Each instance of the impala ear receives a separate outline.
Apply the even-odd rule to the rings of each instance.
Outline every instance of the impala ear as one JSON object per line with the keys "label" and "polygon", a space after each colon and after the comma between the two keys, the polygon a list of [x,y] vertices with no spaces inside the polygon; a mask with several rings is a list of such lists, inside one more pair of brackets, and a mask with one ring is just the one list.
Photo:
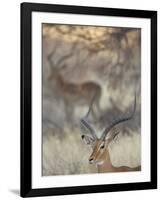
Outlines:
{"label": "impala ear", "polygon": [[82,135],[82,137],[81,135],[82,139],[85,143],[85,144],[89,145],[93,144],[94,140],[93,138],[87,135]]}
{"label": "impala ear", "polygon": [[115,139],[119,133],[120,131],[116,129],[113,130],[113,131],[106,135],[105,141],[108,143],[109,143]]}

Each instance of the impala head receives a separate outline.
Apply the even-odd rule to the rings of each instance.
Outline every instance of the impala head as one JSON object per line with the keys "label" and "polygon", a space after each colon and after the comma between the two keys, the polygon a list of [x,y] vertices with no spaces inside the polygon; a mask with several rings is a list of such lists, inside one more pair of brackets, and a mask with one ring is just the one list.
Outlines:
{"label": "impala head", "polygon": [[120,132],[114,127],[120,123],[127,121],[133,118],[135,112],[136,106],[136,95],[135,93],[134,103],[133,107],[132,112],[115,120],[110,124],[103,130],[101,135],[99,139],[98,137],[95,130],[88,120],[88,116],[92,107],[95,97],[94,96],[89,107],[89,109],[86,115],[80,120],[81,124],[82,131],[83,131],[86,133],[82,135],[82,138],[86,144],[91,146],[92,148],[92,153],[89,158],[89,162],[90,164],[94,163],[97,164],[101,164],[104,162],[105,158],[106,155],[107,157],[107,148],[109,144],[115,137]]}
{"label": "impala head", "polygon": [[93,152],[92,150],[92,153],[89,158],[89,163],[91,164],[95,163],[96,164],[102,164],[104,162],[104,158],[106,154],[106,143],[100,139],[96,139],[93,144],[91,144]]}

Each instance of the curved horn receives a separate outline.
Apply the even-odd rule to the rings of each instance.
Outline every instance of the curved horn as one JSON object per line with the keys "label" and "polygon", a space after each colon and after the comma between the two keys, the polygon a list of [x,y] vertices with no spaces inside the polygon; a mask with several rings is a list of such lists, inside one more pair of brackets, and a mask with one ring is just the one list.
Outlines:
{"label": "curved horn", "polygon": [[93,137],[94,138],[96,139],[97,137],[96,133],[94,129],[87,120],[89,114],[92,108],[93,103],[96,95],[93,96],[95,97],[93,97],[91,102],[87,113],[84,117],[80,119],[81,125],[83,125],[83,127],[87,128],[90,133]]}
{"label": "curved horn", "polygon": [[131,113],[129,115],[119,118],[111,123],[107,128],[106,127],[101,136],[102,141],[103,140],[105,140],[106,136],[112,128],[118,124],[132,119],[135,113],[136,107],[136,94],[135,92],[134,103],[133,108]]}

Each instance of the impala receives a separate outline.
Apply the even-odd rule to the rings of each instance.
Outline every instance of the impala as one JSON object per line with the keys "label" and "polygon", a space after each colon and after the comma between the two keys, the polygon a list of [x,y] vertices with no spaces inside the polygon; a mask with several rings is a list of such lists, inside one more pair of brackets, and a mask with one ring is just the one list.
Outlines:
{"label": "impala", "polygon": [[89,158],[89,163],[92,164],[96,164],[99,173],[108,172],[120,172],[133,171],[137,171],[141,170],[141,166],[140,166],[133,168],[126,166],[116,167],[112,165],[110,158],[109,150],[108,148],[110,143],[119,133],[116,128],[116,125],[132,119],[135,113],[136,105],[136,95],[135,95],[133,108],[131,112],[127,115],[117,119],[107,126],[103,131],[100,138],[98,138],[95,130],[91,124],[88,120],[88,116],[92,107],[93,102],[94,100],[94,96],[89,107],[89,109],[85,117],[81,118],[80,123],[81,121],[81,127],[84,130],[88,131],[89,134],[83,134],[82,137],[86,144],[91,145],[93,151]]}
{"label": "impala", "polygon": [[[61,73],[61,70],[66,67],[66,63],[68,58],[72,57],[72,52],[70,52],[62,57],[56,61],[53,59],[55,55],[56,48],[54,48],[54,50],[47,56],[47,60],[49,64],[51,72],[48,78],[49,85],[54,89],[54,93],[64,101],[65,111],[67,117],[67,121],[72,122],[70,121],[74,121],[75,118],[72,116],[74,115],[73,110],[78,107],[78,104],[82,106],[89,104],[94,94],[97,93],[97,95],[95,99],[95,111],[98,112],[100,111],[100,107],[99,102],[101,94],[101,87],[99,84],[89,80],[85,82],[81,83],[73,83],[69,81],[71,80],[65,80],[65,79]],[[94,116],[94,113],[92,109],[93,114]]]}

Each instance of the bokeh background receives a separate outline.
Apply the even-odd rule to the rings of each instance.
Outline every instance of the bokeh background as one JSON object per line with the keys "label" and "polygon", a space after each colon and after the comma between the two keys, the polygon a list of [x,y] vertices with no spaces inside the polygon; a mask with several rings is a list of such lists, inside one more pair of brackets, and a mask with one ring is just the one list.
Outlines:
{"label": "bokeh background", "polygon": [[88,159],[92,149],[81,140],[80,118],[86,114],[92,97],[97,91],[97,96],[93,107],[93,111],[90,116],[90,120],[94,125],[97,130],[99,136],[104,128],[113,120],[119,116],[130,112],[133,102],[135,92],[136,90],[137,104],[136,112],[133,119],[125,123],[119,124],[120,133],[110,145],[109,149],[112,163],[115,167],[123,165],[134,167],[141,164],[141,83],[141,29],[134,28],[102,27],[68,25],[42,24],[42,41],[43,67],[42,85],[43,89],[43,112],[42,116],[43,124],[42,162],[43,176],[73,174],[97,173],[97,167],[89,164]]}

